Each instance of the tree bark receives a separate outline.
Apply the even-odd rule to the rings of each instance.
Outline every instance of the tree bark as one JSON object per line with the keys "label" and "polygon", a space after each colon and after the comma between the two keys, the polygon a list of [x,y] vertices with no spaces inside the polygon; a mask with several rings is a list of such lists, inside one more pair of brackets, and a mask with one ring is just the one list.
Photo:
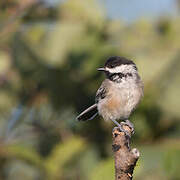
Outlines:
{"label": "tree bark", "polygon": [[115,163],[115,180],[132,180],[133,176],[133,171],[135,167],[137,161],[140,155],[139,151],[135,148],[134,147],[131,151],[130,145],[129,147],[130,138],[133,133],[131,128],[130,127],[126,125],[122,125],[123,129],[127,131],[130,135],[130,136],[126,136],[124,132],[121,132],[119,128],[114,128],[112,133],[113,135],[113,143],[112,148],[114,153]]}

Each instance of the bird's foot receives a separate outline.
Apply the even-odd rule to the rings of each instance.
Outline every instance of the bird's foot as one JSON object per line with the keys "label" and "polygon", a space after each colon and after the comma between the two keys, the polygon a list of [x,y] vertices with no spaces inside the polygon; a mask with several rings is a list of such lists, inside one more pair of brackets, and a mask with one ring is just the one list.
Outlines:
{"label": "bird's foot", "polygon": [[[123,132],[128,139],[132,138],[131,137],[131,133],[127,130],[124,129],[125,124],[124,123],[120,123],[119,125],[113,128],[112,132],[114,132],[116,130],[120,132]],[[129,127],[129,126],[128,125],[128,127]]]}
{"label": "bird's foot", "polygon": [[131,134],[134,134],[134,125],[128,120],[124,120],[126,121],[120,123],[123,125],[124,125],[128,126],[131,130]]}

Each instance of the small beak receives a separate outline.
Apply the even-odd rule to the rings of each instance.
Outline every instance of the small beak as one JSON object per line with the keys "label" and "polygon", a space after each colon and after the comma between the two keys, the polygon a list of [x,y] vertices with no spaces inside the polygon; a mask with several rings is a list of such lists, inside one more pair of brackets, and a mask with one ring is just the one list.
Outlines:
{"label": "small beak", "polygon": [[106,69],[104,68],[99,68],[96,70],[101,71],[106,71]]}

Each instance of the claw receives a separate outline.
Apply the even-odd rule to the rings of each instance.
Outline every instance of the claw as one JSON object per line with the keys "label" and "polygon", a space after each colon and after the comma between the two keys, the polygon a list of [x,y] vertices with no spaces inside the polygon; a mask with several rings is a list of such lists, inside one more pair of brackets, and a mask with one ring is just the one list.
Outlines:
{"label": "claw", "polygon": [[[117,126],[118,127],[114,127],[113,131],[116,129],[118,129],[118,131],[123,132],[126,134],[124,135],[130,139],[131,138],[131,134],[134,134],[134,125],[128,120],[124,121],[126,122],[121,122],[120,125],[117,121],[113,120],[112,120]],[[125,125],[129,127],[131,129],[131,133],[123,128],[124,125],[125,127]]]}
{"label": "claw", "polygon": [[123,122],[121,122],[118,126],[114,127],[112,131],[113,133],[116,129],[117,130],[120,132],[124,132],[126,137],[129,139],[131,138],[131,133],[123,128],[123,126],[126,124]]}
{"label": "claw", "polygon": [[134,125],[128,120],[124,121],[126,122],[121,122],[121,124],[126,125],[132,130],[132,134],[134,134]]}
{"label": "claw", "polygon": [[112,131],[112,133],[117,130],[118,131],[120,132],[120,128],[116,126],[115,126]]}
{"label": "claw", "polygon": [[116,130],[120,132],[124,132],[124,131],[123,127],[119,124],[119,125],[113,128],[112,132]]}
{"label": "claw", "polygon": [[129,139],[131,138],[131,133],[123,128],[124,124],[125,123],[120,123],[120,126],[118,127],[121,132],[124,132],[125,136]]}

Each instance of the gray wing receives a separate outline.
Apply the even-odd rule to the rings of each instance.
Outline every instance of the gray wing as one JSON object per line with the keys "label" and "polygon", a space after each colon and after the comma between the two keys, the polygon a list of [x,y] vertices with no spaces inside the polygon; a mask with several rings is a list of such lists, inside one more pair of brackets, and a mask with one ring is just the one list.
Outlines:
{"label": "gray wing", "polygon": [[105,85],[105,80],[97,91],[95,99],[95,103],[97,104],[100,100],[105,98],[106,96],[107,89]]}

